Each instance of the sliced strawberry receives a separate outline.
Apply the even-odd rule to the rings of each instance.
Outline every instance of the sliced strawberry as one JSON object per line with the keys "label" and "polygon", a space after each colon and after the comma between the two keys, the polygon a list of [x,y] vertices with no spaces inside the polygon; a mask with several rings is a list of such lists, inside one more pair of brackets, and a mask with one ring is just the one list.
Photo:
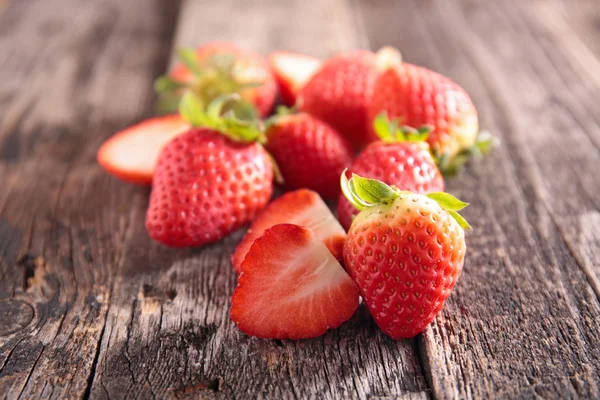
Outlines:
{"label": "sliced strawberry", "polygon": [[272,227],[254,242],[244,261],[238,284],[232,298],[231,318],[241,331],[249,335],[265,338],[288,339],[300,339],[320,336],[328,329],[336,328],[349,319],[358,307],[359,299],[359,289],[339,263],[310,229],[290,224],[281,224]]}
{"label": "sliced strawberry", "polygon": [[343,248],[346,235],[345,231],[331,212],[326,204],[317,193],[306,189],[302,189],[287,193],[270,203],[267,207],[254,221],[244,237],[238,245],[232,257],[232,262],[237,272],[241,272],[242,263],[255,240],[263,234],[265,230],[277,224],[289,223],[307,227],[313,231],[316,238],[320,239],[337,259],[341,260],[343,256]]}
{"label": "sliced strawberry", "polygon": [[282,51],[272,53],[269,57],[269,62],[274,73],[279,86],[281,99],[285,105],[292,106],[295,104],[298,93],[321,65],[321,61],[316,58],[302,54]]}
{"label": "sliced strawberry", "polygon": [[97,154],[98,163],[108,172],[128,182],[143,184],[151,184],[156,162],[162,147],[175,137],[190,129],[190,125],[177,115],[169,115],[147,119],[116,134],[103,143]]}

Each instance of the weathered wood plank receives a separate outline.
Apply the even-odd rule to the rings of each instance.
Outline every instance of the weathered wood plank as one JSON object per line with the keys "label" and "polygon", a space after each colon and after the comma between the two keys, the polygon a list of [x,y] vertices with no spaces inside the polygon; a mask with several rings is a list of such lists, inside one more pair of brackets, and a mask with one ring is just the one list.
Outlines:
{"label": "weathered wood plank", "polygon": [[39,1],[20,0],[11,2],[0,17],[0,137],[0,175],[3,186],[0,192],[0,313],[2,317],[0,333],[0,398],[51,398],[84,397],[89,391],[122,245],[130,239],[128,227],[133,216],[129,205],[146,201],[144,190],[119,184],[101,172],[94,161],[99,143],[117,128],[148,114],[152,97],[151,79],[166,65],[175,5],[151,0],[136,3],[108,0],[101,3],[76,0]]}
{"label": "weathered wood plank", "polygon": [[[449,183],[449,189],[472,203],[465,213],[475,229],[469,236],[469,250],[463,275],[443,312],[425,332],[420,341],[421,351],[433,394],[437,398],[489,398],[493,397],[594,398],[599,397],[600,349],[598,285],[599,271],[598,189],[600,180],[596,172],[600,164],[597,95],[599,86],[595,77],[590,76],[590,66],[598,62],[586,48],[573,48],[572,43],[582,43],[564,23],[563,16],[549,2],[416,1],[395,3],[364,1],[362,6],[371,43],[375,47],[390,43],[399,47],[407,61],[427,66],[453,78],[469,91],[480,111],[482,125],[502,138],[503,145],[488,159],[471,167],[467,174]],[[600,14],[596,7],[596,14],[588,15],[590,22]]]}
{"label": "weathered wood plank", "polygon": [[[214,245],[194,250],[170,250],[150,242],[140,222],[131,227],[133,240],[124,248],[122,267],[114,289],[92,394],[97,398],[120,397],[127,393],[130,397],[155,397],[278,398],[374,398],[381,396],[416,398],[428,397],[427,388],[414,341],[392,341],[377,329],[363,307],[349,322],[317,339],[301,341],[270,341],[251,338],[238,331],[229,319],[230,298],[237,282],[229,257],[242,231]],[[266,54],[271,50],[282,48],[324,56],[336,51],[360,47],[363,40],[355,30],[354,11],[342,0],[283,2],[275,0],[256,2],[255,1],[186,1],[182,7],[176,37],[176,45],[194,46],[209,40],[231,40]],[[136,212],[141,216],[144,210],[141,206]]]}

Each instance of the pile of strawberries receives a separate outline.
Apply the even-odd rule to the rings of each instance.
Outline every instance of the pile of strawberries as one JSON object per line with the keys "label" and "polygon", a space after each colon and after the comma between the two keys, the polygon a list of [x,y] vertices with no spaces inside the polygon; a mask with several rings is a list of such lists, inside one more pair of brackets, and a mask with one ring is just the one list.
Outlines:
{"label": "pile of strawberries", "polygon": [[[470,227],[458,212],[467,204],[444,192],[444,175],[457,173],[471,155],[488,152],[493,141],[478,132],[477,113],[466,91],[444,76],[402,61],[399,53],[392,48],[344,53],[323,61],[304,55],[278,51],[267,58],[229,43],[213,42],[194,50],[179,50],[181,64],[155,82],[161,111],[169,114],[151,118],[114,135],[98,151],[98,162],[110,173],[129,182],[153,185],[145,223],[148,233],[156,241],[172,247],[201,246],[219,240],[246,224],[252,224],[232,255],[232,264],[240,278],[232,299],[231,318],[244,333],[262,338],[297,339],[316,337],[350,319],[362,299],[378,326],[393,339],[411,337],[421,332],[439,312],[461,273],[466,250],[464,230]],[[338,200],[337,220],[323,199]],[[269,118],[278,96],[285,105]],[[270,202],[276,184],[286,193]]]}

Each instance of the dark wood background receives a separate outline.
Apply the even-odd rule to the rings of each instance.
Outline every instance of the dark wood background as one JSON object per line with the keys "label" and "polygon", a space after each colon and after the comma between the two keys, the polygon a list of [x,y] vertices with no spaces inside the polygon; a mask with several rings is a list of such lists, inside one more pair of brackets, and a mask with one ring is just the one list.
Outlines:
{"label": "dark wood background", "polygon": [[[187,0],[179,1],[153,0],[3,0],[0,9],[0,398],[257,398],[404,398],[600,398],[600,6],[597,0],[396,1],[368,0]],[[406,59],[448,75],[468,90],[480,112],[481,125],[499,137],[503,144],[489,158],[471,165],[466,174],[448,183],[448,190],[472,204],[465,212],[474,229],[468,236],[468,253],[462,277],[441,315],[415,340],[393,341],[378,330],[363,306],[347,324],[317,339],[294,342],[259,340],[238,332],[228,317],[230,297],[237,281],[228,257],[243,232],[204,248],[175,251],[150,242],[143,223],[149,190],[120,182],[101,171],[94,159],[100,143],[115,131],[153,114],[152,80],[167,69],[175,46],[194,46],[211,39],[229,39],[265,54],[279,48],[325,57],[341,50],[395,45]]]}

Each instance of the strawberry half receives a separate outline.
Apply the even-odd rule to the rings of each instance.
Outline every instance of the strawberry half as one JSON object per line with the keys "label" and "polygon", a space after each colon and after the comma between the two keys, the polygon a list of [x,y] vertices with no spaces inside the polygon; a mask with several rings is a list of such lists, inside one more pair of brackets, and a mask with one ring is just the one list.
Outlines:
{"label": "strawberry half", "polygon": [[297,53],[279,51],[271,54],[268,59],[278,84],[280,93],[281,100],[285,105],[292,106],[296,103],[296,98],[299,92],[321,65],[321,61],[313,57]]}
{"label": "strawberry half", "polygon": [[157,159],[163,147],[174,138],[190,129],[190,124],[182,119],[179,115],[167,115],[162,117],[150,118],[117,133],[104,142],[97,153],[97,161],[106,171],[117,177],[129,182],[141,184],[151,184]]}
{"label": "strawberry half", "polygon": [[287,193],[272,202],[254,221],[244,237],[238,245],[232,257],[232,262],[236,272],[240,273],[243,261],[255,240],[263,235],[264,231],[277,224],[290,223],[307,227],[311,229],[317,239],[321,240],[338,260],[342,260],[342,252],[346,234],[344,230],[332,214],[326,204],[317,193],[306,189],[302,189]]}
{"label": "strawberry half", "polygon": [[263,338],[292,339],[314,338],[321,335],[328,330],[339,326],[353,315],[359,304],[359,289],[323,243],[310,229],[290,224],[280,224],[269,229],[254,242],[244,261],[238,284],[232,298],[231,318],[238,328],[246,334]]}

